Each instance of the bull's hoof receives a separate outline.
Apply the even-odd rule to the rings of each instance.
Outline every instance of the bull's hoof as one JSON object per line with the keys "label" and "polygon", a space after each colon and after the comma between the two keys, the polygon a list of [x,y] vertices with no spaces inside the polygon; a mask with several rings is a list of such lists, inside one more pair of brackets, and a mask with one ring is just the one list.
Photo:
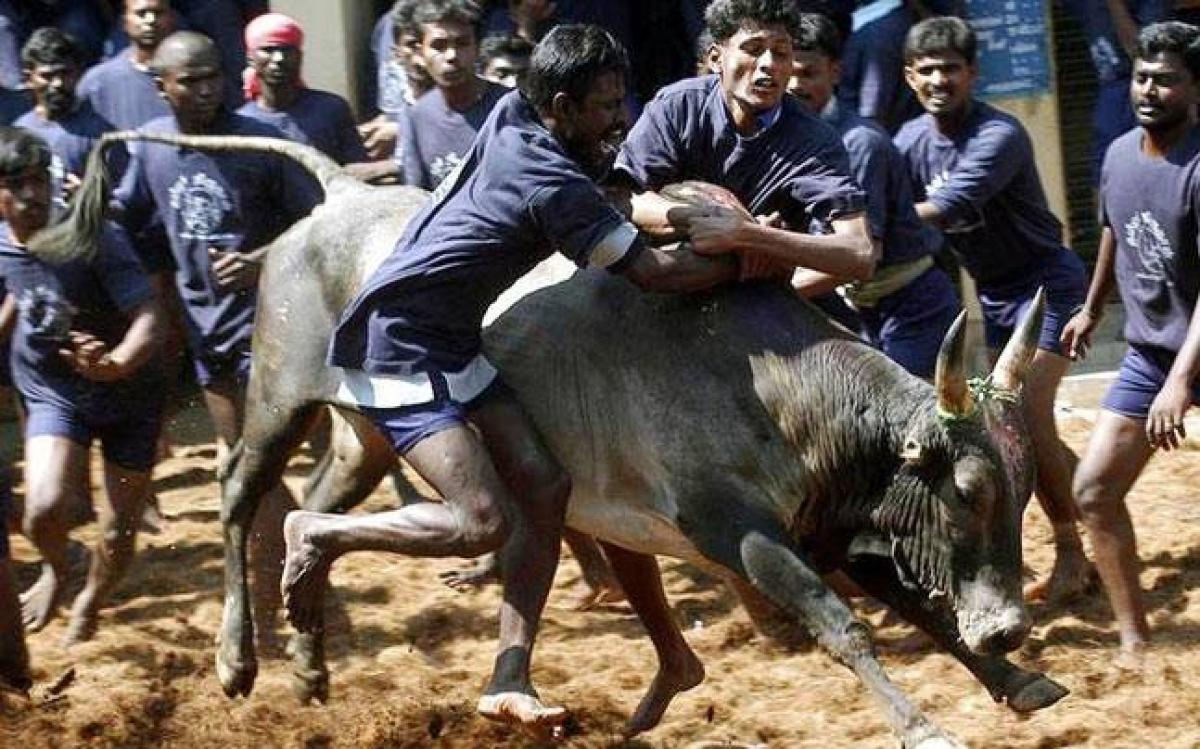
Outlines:
{"label": "bull's hoof", "polygon": [[1009,708],[1018,713],[1028,713],[1048,707],[1056,703],[1069,693],[1068,689],[1042,674],[1028,674],[1026,678],[1015,684],[1011,685],[1007,692],[1005,700]]}
{"label": "bull's hoof", "polygon": [[222,652],[219,648],[216,659],[216,670],[219,681],[226,696],[232,698],[239,696],[248,696],[252,690],[257,674],[257,664],[255,660],[243,661],[230,661],[224,657]]}
{"label": "bull's hoof", "polygon": [[292,675],[291,685],[293,693],[302,705],[307,705],[313,702],[326,704],[329,697],[330,682],[328,670],[323,669],[315,670],[295,668]]}

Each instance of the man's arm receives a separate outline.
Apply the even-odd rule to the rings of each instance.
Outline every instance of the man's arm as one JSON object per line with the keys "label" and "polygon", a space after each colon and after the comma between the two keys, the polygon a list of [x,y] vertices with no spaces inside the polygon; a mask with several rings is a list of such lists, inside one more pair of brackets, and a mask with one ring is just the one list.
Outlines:
{"label": "man's arm", "polygon": [[804,234],[729,215],[706,215],[689,217],[687,230],[696,252],[706,255],[729,253],[760,256],[778,263],[819,271],[846,280],[867,280],[872,276],[878,256],[878,245],[870,236],[865,213],[860,212],[834,219],[831,223],[834,233],[820,235]]}
{"label": "man's arm", "polygon": [[1114,267],[1115,259],[1115,240],[1111,228],[1106,226],[1102,231],[1094,270],[1085,302],[1073,316],[1064,328],[1059,341],[1070,359],[1076,360],[1085,358],[1090,344],[1090,336],[1102,317],[1104,305],[1115,283]]}
{"label": "man's arm", "polygon": [[80,376],[99,382],[110,382],[125,379],[139,370],[154,354],[164,333],[164,316],[156,297],[150,297],[132,311],[130,325],[121,342],[111,350],[99,339],[87,333],[74,332],[70,334],[70,348],[61,350],[60,354]]}
{"label": "man's arm", "polygon": [[980,210],[985,203],[1005,188],[1021,169],[1033,160],[1033,151],[1027,135],[1006,123],[993,123],[971,139],[966,150],[944,183],[938,187],[937,192],[916,205],[917,215],[926,223],[940,229],[953,226],[965,216]]}
{"label": "man's arm", "polygon": [[1167,450],[1179,447],[1181,440],[1186,437],[1184,416],[1192,403],[1192,384],[1200,373],[1200,303],[1193,310],[1185,339],[1166,378],[1164,385],[1152,403],[1145,423],[1146,435],[1151,445]]}
{"label": "man's arm", "polygon": [[667,292],[692,292],[707,289],[727,281],[737,280],[738,274],[738,265],[735,257],[728,255],[709,257],[696,254],[685,242],[671,247],[657,248],[645,248],[620,272],[627,279],[643,290]]}

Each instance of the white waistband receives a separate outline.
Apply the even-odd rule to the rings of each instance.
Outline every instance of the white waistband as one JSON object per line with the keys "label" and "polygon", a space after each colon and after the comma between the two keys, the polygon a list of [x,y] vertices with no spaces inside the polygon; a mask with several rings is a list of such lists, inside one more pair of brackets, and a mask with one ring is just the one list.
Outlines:
{"label": "white waistband", "polygon": [[[360,370],[343,369],[339,370],[342,380],[335,395],[335,400],[349,405],[379,408],[392,408],[416,405],[432,402],[435,398],[434,386],[429,373],[420,372],[405,376],[395,375],[372,375]],[[480,353],[460,371],[439,373],[445,380],[450,398],[459,403],[467,403],[480,395],[496,378],[497,372],[488,360]]]}

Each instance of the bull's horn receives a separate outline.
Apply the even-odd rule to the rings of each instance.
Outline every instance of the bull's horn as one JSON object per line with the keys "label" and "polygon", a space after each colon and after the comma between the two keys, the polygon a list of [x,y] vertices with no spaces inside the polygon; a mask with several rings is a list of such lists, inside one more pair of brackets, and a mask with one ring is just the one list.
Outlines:
{"label": "bull's horn", "polygon": [[1020,388],[1037,347],[1043,322],[1045,305],[1045,288],[1040,286],[1030,307],[1010,338],[993,368],[992,381],[996,387],[1015,392]]}
{"label": "bull's horn", "polygon": [[964,371],[965,365],[966,312],[964,309],[947,332],[939,351],[936,364],[935,385],[939,415],[955,418],[969,415],[974,409],[973,397],[967,383]]}

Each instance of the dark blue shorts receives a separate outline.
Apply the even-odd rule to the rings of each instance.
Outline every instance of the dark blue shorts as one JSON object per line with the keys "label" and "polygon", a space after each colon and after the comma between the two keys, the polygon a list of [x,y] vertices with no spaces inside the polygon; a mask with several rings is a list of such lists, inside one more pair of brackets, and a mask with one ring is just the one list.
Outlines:
{"label": "dark blue shorts", "polygon": [[[1107,392],[1100,406],[1106,410],[1133,419],[1145,420],[1153,401],[1161,390],[1176,356],[1175,352],[1153,347],[1140,347],[1131,344],[1123,358],[1117,377]],[[1200,383],[1193,383],[1192,393],[1193,403],[1200,402]]]}
{"label": "dark blue shorts", "polygon": [[507,386],[497,377],[479,394],[465,402],[458,402],[451,397],[444,376],[436,372],[430,372],[429,377],[434,389],[434,400],[425,403],[388,408],[362,406],[361,410],[369,417],[384,434],[397,454],[402,456],[423,440],[439,432],[466,424],[468,413],[478,407],[487,399],[507,390]]}
{"label": "dark blue shorts", "polygon": [[1044,320],[1037,348],[1061,355],[1060,337],[1073,312],[1086,298],[1088,280],[1085,267],[1077,255],[1063,247],[1056,255],[1047,258],[1038,276],[1020,281],[1001,288],[980,288],[978,293],[984,320],[986,345],[993,351],[1001,350],[1017,325],[1029,308],[1039,286],[1044,286],[1046,291],[1046,304]]}
{"label": "dark blue shorts", "polygon": [[932,267],[900,290],[880,300],[876,306],[860,310],[864,334],[871,343],[915,376],[926,378],[933,378],[938,353],[946,332],[953,323],[961,308],[957,293],[949,277],[940,268]]}
{"label": "dark blue shorts", "polygon": [[200,386],[207,389],[218,383],[230,383],[239,390],[244,389],[248,383],[251,364],[251,355],[249,349],[221,357],[197,355],[193,359],[193,363],[197,381]]}
{"label": "dark blue shorts", "polygon": [[95,438],[101,441],[104,460],[133,471],[149,471],[155,463],[157,442],[162,420],[162,398],[151,396],[136,408],[122,408],[114,404],[100,415],[91,415],[53,402],[28,400],[25,430],[26,439],[37,436],[62,436],[85,447]]}

